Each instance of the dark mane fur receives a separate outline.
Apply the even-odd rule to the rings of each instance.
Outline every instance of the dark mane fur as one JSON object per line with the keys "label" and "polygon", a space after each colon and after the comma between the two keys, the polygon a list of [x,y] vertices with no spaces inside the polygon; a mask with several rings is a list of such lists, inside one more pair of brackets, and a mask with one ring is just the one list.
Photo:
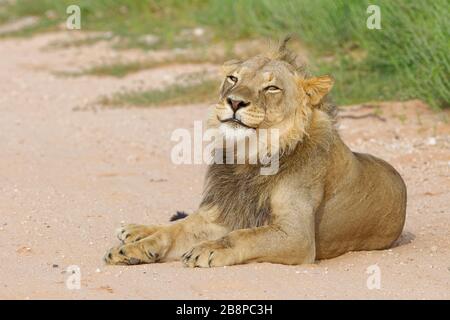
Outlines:
{"label": "dark mane fur", "polygon": [[[204,192],[204,197],[200,206],[218,206],[220,212],[219,221],[233,229],[238,229],[255,227],[263,225],[268,222],[270,215],[269,195],[273,184],[269,182],[273,177],[259,175],[259,167],[242,164],[240,165],[234,165],[212,164],[208,170],[206,184]],[[241,169],[245,166],[244,170]]]}

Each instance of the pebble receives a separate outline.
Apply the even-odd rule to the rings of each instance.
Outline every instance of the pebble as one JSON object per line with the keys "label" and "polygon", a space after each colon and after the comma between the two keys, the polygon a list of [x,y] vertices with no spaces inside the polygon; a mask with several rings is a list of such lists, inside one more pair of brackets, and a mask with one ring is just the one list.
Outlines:
{"label": "pebble", "polygon": [[150,46],[155,44],[159,42],[159,37],[158,37],[154,35],[149,34],[147,35],[146,35],[139,37],[138,41],[145,44]]}
{"label": "pebble", "polygon": [[426,142],[427,145],[436,145],[437,142],[435,137],[429,137]]}
{"label": "pebble", "polygon": [[205,33],[205,29],[198,27],[193,30],[193,34],[197,37],[202,37]]}

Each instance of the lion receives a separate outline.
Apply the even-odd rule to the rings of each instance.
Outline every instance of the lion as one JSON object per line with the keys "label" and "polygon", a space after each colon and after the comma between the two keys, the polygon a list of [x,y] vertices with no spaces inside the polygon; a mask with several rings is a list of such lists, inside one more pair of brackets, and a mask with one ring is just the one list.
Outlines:
{"label": "lion", "polygon": [[336,106],[328,102],[327,96],[335,81],[329,76],[311,77],[296,62],[295,56],[286,46],[287,39],[273,52],[256,56],[244,61],[235,60],[224,64],[224,79],[220,88],[219,102],[214,106],[208,120],[208,127],[218,129],[225,135],[237,140],[241,129],[255,131],[277,128],[279,135],[279,169],[274,175],[262,175],[260,171],[261,163],[227,164],[210,163],[207,172],[203,198],[197,211],[178,221],[160,226],[126,225],[118,229],[117,234],[122,244],[109,250],[104,257],[105,263],[130,265],[181,260],[186,267],[215,267],[258,262],[266,262],[290,265],[309,264],[318,260],[332,258],[351,251],[387,249],[392,246],[401,234],[405,222],[407,197],[406,186],[400,174],[388,163],[371,155],[352,152],[341,139],[335,125]]}

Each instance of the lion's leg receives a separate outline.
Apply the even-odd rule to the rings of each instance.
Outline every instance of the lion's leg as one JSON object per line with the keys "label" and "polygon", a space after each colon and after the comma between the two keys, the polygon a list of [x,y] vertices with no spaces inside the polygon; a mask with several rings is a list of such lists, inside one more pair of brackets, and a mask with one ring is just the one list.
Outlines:
{"label": "lion's leg", "polygon": [[252,262],[267,262],[289,264],[313,263],[315,259],[315,234],[314,211],[321,196],[320,191],[313,197],[309,191],[302,194],[301,190],[294,188],[287,183],[280,190],[276,190],[272,196],[271,203],[272,214],[270,224],[256,228],[235,230],[219,240],[206,241],[196,246],[184,255],[182,260],[185,265],[191,267],[207,267],[231,265]]}
{"label": "lion's leg", "polygon": [[315,256],[315,252],[314,237],[290,236],[287,232],[280,227],[273,225],[249,229],[245,229],[237,230],[218,240],[206,241],[196,246],[184,255],[182,260],[185,265],[191,267],[210,267],[231,265],[252,262],[266,262],[288,264],[295,264],[310,263],[314,262]]}
{"label": "lion's leg", "polygon": [[170,225],[158,227],[158,230],[149,236],[137,241],[129,243],[110,249],[105,256],[105,261],[110,264],[130,264],[149,263],[167,261],[179,259],[181,255],[193,246],[203,241],[217,239],[222,237],[230,231],[227,227],[214,223],[216,213],[214,209],[206,210],[201,210],[176,223]]}
{"label": "lion's leg", "polygon": [[121,227],[116,230],[116,235],[119,240],[124,244],[135,242],[145,238],[155,233],[165,226],[154,226],[135,224],[128,224]]}
{"label": "lion's leg", "polygon": [[[116,231],[116,235],[119,240],[124,244],[138,241],[151,235],[155,233],[165,226],[157,225],[152,225],[132,224],[128,224],[118,228]],[[181,219],[186,216],[181,213],[181,217],[174,216],[176,220]]]}

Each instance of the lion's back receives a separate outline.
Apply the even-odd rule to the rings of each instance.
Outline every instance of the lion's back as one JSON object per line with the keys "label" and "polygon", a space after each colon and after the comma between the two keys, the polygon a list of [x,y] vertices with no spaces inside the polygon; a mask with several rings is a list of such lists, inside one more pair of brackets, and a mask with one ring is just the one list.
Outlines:
{"label": "lion's back", "polygon": [[406,186],[400,174],[387,162],[371,155],[359,153],[352,153],[352,169],[347,174],[347,180],[336,187],[335,194],[329,197],[318,215],[317,228],[317,258],[330,258],[350,251],[383,249],[389,247],[400,235],[404,225],[406,213]]}

